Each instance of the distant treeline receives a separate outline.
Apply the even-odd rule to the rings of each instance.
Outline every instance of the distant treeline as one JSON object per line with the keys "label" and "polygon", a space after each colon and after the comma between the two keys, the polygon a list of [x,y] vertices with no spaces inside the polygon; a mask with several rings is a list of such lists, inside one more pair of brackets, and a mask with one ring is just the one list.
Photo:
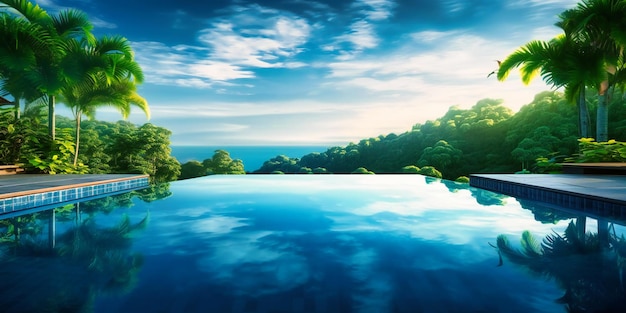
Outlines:
{"label": "distant treeline", "polygon": [[[192,161],[181,165],[171,154],[169,130],[148,123],[140,126],[127,122],[84,121],[82,125],[78,166],[72,166],[74,139],[72,129],[75,125],[73,120],[59,116],[57,122],[58,134],[54,149],[47,153],[43,148],[51,145],[42,118],[35,114],[27,114],[16,120],[10,112],[0,112],[0,163],[9,164],[22,163],[29,171],[51,173],[148,173],[155,183],[215,174],[308,173],[328,174],[333,173],[377,174],[384,173],[417,173],[454,180],[472,173],[514,173],[522,170],[537,171],[536,160],[542,158],[558,162],[577,154],[579,149],[578,114],[575,105],[568,103],[560,92],[544,92],[537,95],[533,101],[515,114],[498,100],[484,99],[468,110],[454,106],[441,118],[412,126],[411,130],[401,134],[390,134],[366,139],[340,147],[333,147],[322,153],[311,153],[296,159],[280,155],[265,162],[261,168],[251,172],[244,170],[244,164],[239,160],[232,160],[227,151],[220,150],[202,162]],[[623,93],[615,91],[612,95],[609,116],[609,138],[626,142],[626,101]],[[585,145],[598,150],[588,156],[601,158],[609,151],[600,146],[595,147],[586,140]],[[588,91],[589,112],[594,112],[597,96]],[[620,144],[609,148],[626,158],[626,147]]]}
{"label": "distant treeline", "polygon": [[[279,156],[265,162],[263,166],[252,173],[356,173],[413,173],[421,171],[425,166],[432,174],[432,166],[446,179],[454,179],[474,173],[513,173],[524,169],[533,171],[536,159],[540,157],[562,161],[565,157],[575,155],[578,151],[578,113],[575,105],[566,101],[560,92],[547,91],[536,95],[535,99],[515,114],[499,100],[483,99],[467,111],[453,105],[442,118],[416,125],[409,131],[399,135],[390,134],[362,140],[357,143],[351,143],[344,147],[333,147],[322,153],[312,153],[299,158]],[[614,92],[610,106],[609,131],[610,138],[620,141],[626,140],[626,103],[621,92]],[[592,92],[588,92],[588,102],[592,113],[598,99]]]}

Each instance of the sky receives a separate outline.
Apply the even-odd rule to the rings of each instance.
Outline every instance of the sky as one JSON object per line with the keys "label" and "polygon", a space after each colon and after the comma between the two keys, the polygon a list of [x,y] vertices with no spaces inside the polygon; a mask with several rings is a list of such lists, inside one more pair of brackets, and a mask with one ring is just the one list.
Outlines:
{"label": "sky", "polygon": [[[84,11],[95,25],[94,33],[99,36],[107,34],[122,35],[130,41],[146,77],[138,92],[148,100],[151,111],[150,120],[138,108],[130,115],[130,121],[139,124],[149,122],[172,131],[172,145],[345,145],[366,138],[409,131],[413,125],[440,118],[452,105],[468,109],[484,98],[502,99],[504,105],[516,112],[539,92],[551,89],[538,79],[526,87],[515,72],[503,83],[488,74],[497,68],[497,62],[533,39],[549,40],[560,32],[554,25],[560,12],[576,6],[577,0],[267,0],[258,1],[236,0],[122,0],[40,0],[35,2],[51,13],[70,7]],[[97,112],[96,119],[114,121],[121,119],[119,112],[106,108]],[[72,115],[60,105],[58,112],[68,116]]]}

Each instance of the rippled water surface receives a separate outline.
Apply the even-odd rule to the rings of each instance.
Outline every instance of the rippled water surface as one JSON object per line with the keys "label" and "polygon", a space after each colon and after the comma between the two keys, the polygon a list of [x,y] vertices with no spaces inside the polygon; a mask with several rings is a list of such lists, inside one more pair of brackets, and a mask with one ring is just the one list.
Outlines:
{"label": "rippled water surface", "polygon": [[[624,305],[620,235],[624,228],[613,221],[601,221],[528,203],[522,205],[516,199],[455,183],[413,175],[250,175],[242,176],[214,176],[171,183],[156,190],[137,192],[60,207],[54,210],[0,220],[0,311],[5,312],[564,312],[569,308],[592,311]],[[525,230],[535,238],[524,242],[534,244],[524,255],[520,241]],[[573,230],[585,225],[587,235],[574,236]],[[598,228],[606,235],[597,236]]]}

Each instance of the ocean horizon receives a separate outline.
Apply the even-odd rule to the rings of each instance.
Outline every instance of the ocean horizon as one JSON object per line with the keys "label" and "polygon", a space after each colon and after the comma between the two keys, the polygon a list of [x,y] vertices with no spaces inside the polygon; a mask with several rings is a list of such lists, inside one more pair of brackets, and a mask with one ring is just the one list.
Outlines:
{"label": "ocean horizon", "polygon": [[257,170],[262,166],[264,162],[276,157],[280,155],[284,155],[291,158],[300,158],[305,155],[316,152],[322,153],[332,146],[323,146],[318,145],[314,146],[171,146],[172,151],[171,155],[175,157],[181,164],[194,160],[201,162],[212,157],[216,150],[224,150],[228,152],[233,160],[238,159],[242,160],[245,171],[250,172]]}

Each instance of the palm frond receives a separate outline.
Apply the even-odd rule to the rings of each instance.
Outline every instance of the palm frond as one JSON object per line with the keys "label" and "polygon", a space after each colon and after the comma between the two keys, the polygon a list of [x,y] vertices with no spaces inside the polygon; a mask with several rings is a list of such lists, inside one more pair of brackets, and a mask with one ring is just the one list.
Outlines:
{"label": "palm frond", "polygon": [[52,20],[46,11],[42,9],[39,5],[33,3],[27,0],[0,0],[0,3],[4,3],[6,7],[13,9],[7,12],[16,13],[30,22],[35,23],[41,25],[51,25]]}
{"label": "palm frond", "polygon": [[539,71],[546,61],[546,51],[549,44],[543,41],[536,40],[528,43],[514,52],[501,62],[497,75],[498,80],[502,81],[507,78],[511,70],[521,67],[522,80],[527,84],[539,73]]}
{"label": "palm frond", "polygon": [[91,32],[93,28],[93,26],[84,12],[74,9],[67,9],[69,10],[64,10],[58,13],[58,15],[52,17],[53,25],[58,35],[63,38],[83,38],[89,42],[93,42],[94,38]]}
{"label": "palm frond", "polygon": [[541,249],[541,246],[529,231],[524,231],[522,235],[521,242],[522,249],[524,254],[529,257],[538,257],[543,255],[543,253]]}

